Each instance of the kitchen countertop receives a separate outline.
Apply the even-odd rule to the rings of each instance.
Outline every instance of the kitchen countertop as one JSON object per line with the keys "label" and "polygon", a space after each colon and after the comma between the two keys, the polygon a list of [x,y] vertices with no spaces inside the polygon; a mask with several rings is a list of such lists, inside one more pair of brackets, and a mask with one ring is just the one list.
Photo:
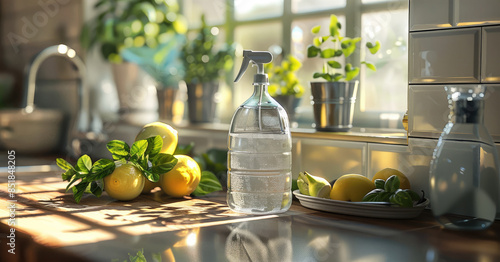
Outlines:
{"label": "kitchen countertop", "polygon": [[[304,208],[295,199],[290,210],[278,215],[246,215],[230,211],[225,203],[225,192],[219,192],[198,198],[171,198],[159,191],[141,196],[130,202],[117,201],[104,194],[99,198],[86,194],[79,204],[75,203],[71,193],[65,193],[66,182],[61,181],[60,172],[46,172],[16,173],[15,185],[17,190],[11,197],[8,192],[7,175],[2,173],[0,183],[0,261],[124,261],[141,250],[150,262],[153,256],[159,256],[164,261],[500,261],[500,224],[498,220],[486,231],[451,231],[440,228],[433,218],[430,211],[426,210],[416,218],[403,220],[370,218],[329,213]],[[15,255],[8,252],[13,248],[9,244],[11,230],[15,229]],[[15,225],[9,225],[9,220],[14,213],[13,221]]]}
{"label": "kitchen countertop", "polygon": [[[374,128],[363,128],[355,127],[347,132],[325,132],[317,131],[313,128],[291,128],[292,138],[305,138],[324,139],[344,141],[365,142],[386,144],[407,145],[407,132],[402,129]],[[179,124],[171,124],[177,129],[185,131],[190,131],[197,132],[201,131],[206,132],[218,132],[227,133],[229,129],[229,124],[218,123],[196,124],[185,123]]]}

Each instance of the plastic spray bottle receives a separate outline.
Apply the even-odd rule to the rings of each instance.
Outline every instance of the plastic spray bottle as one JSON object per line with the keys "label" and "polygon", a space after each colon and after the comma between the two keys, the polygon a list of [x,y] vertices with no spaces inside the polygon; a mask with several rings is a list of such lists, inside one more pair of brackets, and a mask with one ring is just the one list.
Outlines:
{"label": "plastic spray bottle", "polygon": [[267,90],[269,84],[268,75],[264,73],[264,64],[271,62],[273,57],[270,52],[245,50],[243,54],[243,64],[234,82],[238,82],[247,69],[249,62],[258,68],[254,78],[254,91],[251,97],[238,108],[233,116],[230,126],[228,144],[228,182],[227,203],[231,210],[238,212],[256,214],[266,214],[286,212],[292,203],[291,184],[291,153],[292,143],[288,117],[283,107],[270,96]]}

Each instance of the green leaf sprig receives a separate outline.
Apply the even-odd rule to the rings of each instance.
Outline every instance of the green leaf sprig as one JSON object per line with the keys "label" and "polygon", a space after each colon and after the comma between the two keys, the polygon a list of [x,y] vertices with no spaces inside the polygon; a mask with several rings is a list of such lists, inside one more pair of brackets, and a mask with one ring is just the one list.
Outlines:
{"label": "green leaf sprig", "polygon": [[398,176],[392,175],[386,180],[380,179],[376,179],[374,182],[376,188],[371,191],[365,195],[362,201],[371,202],[389,202],[393,204],[396,204],[402,207],[413,207],[413,201],[419,201],[421,198],[417,193],[409,189],[400,189],[400,181]]}
{"label": "green leaf sprig", "polygon": [[213,192],[222,190],[222,186],[215,174],[210,171],[202,171],[200,181],[196,189],[191,194],[191,195],[196,196],[202,196]]}
{"label": "green leaf sprig", "polygon": [[[330,15],[329,34],[324,36],[317,36],[313,39],[313,43],[307,47],[307,58],[319,57],[325,59],[322,72],[316,72],[313,74],[313,78],[322,78],[329,82],[335,82],[343,80],[349,81],[355,78],[360,72],[360,68],[352,65],[351,63],[346,63],[344,67],[337,59],[343,56],[346,58],[352,55],[356,51],[357,45],[361,40],[361,37],[351,38],[343,36],[340,34],[341,26],[336,15]],[[380,42],[376,41],[375,43],[367,42],[366,47],[372,55],[377,53],[380,48]],[[365,61],[360,62],[371,70],[376,71],[375,65]],[[318,25],[312,28],[311,32],[316,36],[322,27]],[[322,47],[326,42],[333,42],[334,46],[333,48]],[[340,72],[342,68],[344,72]]]}
{"label": "green leaf sprig", "polygon": [[132,147],[129,147],[126,142],[119,140],[113,140],[107,143],[107,147],[114,160],[124,163],[128,162],[137,167],[148,180],[152,182],[158,182],[161,174],[168,172],[177,164],[177,160],[173,155],[162,153],[160,153],[163,143],[161,136],[151,137],[145,140],[139,140],[133,143]]}
{"label": "green leaf sprig", "polygon": [[113,140],[107,143],[107,148],[112,155],[113,160],[107,159],[101,159],[92,164],[91,158],[87,155],[81,156],[77,161],[76,166],[74,166],[62,158],[57,158],[56,162],[59,167],[65,171],[61,176],[63,180],[69,182],[66,188],[66,191],[72,190],[76,203],[79,203],[84,193],[91,193],[99,198],[104,188],[103,178],[113,173],[117,163],[129,163],[137,167],[146,178],[152,182],[158,182],[160,175],[169,171],[177,164],[177,160],[173,155],[160,153],[163,143],[161,136],[157,136],[134,142],[131,148],[126,142],[119,140]]}

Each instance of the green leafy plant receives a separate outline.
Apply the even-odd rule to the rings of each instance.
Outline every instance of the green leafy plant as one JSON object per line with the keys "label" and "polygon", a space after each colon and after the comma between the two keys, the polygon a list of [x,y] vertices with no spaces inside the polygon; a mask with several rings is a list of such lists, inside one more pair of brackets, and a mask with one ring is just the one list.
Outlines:
{"label": "green leafy plant", "polygon": [[92,164],[91,158],[87,155],[81,156],[77,161],[76,166],[72,166],[69,162],[61,158],[57,158],[56,162],[59,167],[65,171],[61,176],[63,180],[69,182],[66,188],[66,191],[72,190],[76,202],[79,203],[84,193],[91,193],[99,198],[104,188],[103,179],[114,171],[117,162],[129,163],[137,167],[148,180],[152,182],[158,182],[160,175],[169,171],[176,165],[177,160],[174,156],[160,152],[163,142],[161,135],[143,140],[135,141],[131,148],[126,142],[119,140],[113,140],[107,143],[107,147],[112,155],[113,160],[107,159],[101,159]]}
{"label": "green leafy plant", "polygon": [[201,18],[202,25],[195,38],[188,42],[183,46],[184,66],[186,71],[184,79],[188,84],[207,83],[219,79],[221,71],[227,71],[232,70],[235,50],[234,45],[224,44],[220,49],[216,50],[216,43],[218,31],[218,28],[214,27],[209,27],[206,23],[204,15]]}
{"label": "green leafy plant", "polygon": [[407,189],[400,189],[400,181],[398,176],[392,175],[386,180],[380,179],[376,179],[374,182],[376,188],[365,195],[362,201],[373,202],[389,202],[393,204],[396,204],[402,207],[413,207],[415,201],[420,201],[421,197],[415,192],[411,190]]}
{"label": "green leafy plant", "polygon": [[129,261],[132,262],[147,262],[147,259],[145,258],[143,249],[139,250],[136,255],[131,255],[129,252]]}
{"label": "green leafy plant", "polygon": [[102,56],[111,62],[120,63],[123,59],[120,53],[124,48],[141,47],[156,48],[162,44],[166,43],[177,35],[184,35],[187,30],[187,24],[179,12],[179,6],[176,0],[168,1],[146,0],[100,0],[94,5],[94,9],[97,13],[96,18],[83,25],[81,36],[82,47],[89,49],[99,42]]}
{"label": "green leafy plant", "polygon": [[300,69],[302,64],[296,57],[292,55],[288,55],[285,59],[282,60],[280,65],[274,65],[273,63],[269,63],[265,65],[266,72],[269,74],[270,84],[268,88],[268,91],[271,96],[284,95],[292,95],[298,98],[302,97],[305,88],[301,85],[296,73]]}
{"label": "green leafy plant", "polygon": [[[355,78],[360,73],[360,68],[353,66],[350,62],[343,65],[339,62],[339,58],[343,57],[346,58],[353,54],[356,51],[358,43],[361,41],[361,37],[351,38],[340,35],[341,25],[336,15],[330,15],[329,34],[324,36],[316,36],[313,41],[313,44],[309,45],[307,49],[307,58],[319,57],[325,59],[322,72],[316,72],[313,74],[313,78],[322,78],[329,82],[343,81],[349,81]],[[375,43],[367,42],[366,47],[372,55],[377,53],[380,48],[380,42],[376,41]],[[362,61],[361,64],[365,64],[367,68],[375,71],[376,69],[375,65],[366,61]],[[321,26],[318,25],[312,28],[311,32],[316,35],[320,32]],[[325,43],[333,43],[333,47],[327,47]]]}

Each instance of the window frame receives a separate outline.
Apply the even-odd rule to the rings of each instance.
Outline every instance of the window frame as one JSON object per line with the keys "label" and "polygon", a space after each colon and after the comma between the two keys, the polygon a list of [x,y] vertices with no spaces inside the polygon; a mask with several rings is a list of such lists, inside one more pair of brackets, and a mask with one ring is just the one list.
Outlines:
{"label": "window frame", "polygon": [[[209,25],[224,28],[226,36],[225,42],[233,43],[235,39],[235,28],[242,25],[255,24],[266,22],[272,22],[281,21],[282,25],[282,41],[283,54],[286,55],[291,52],[292,35],[292,22],[299,19],[310,18],[321,16],[328,16],[333,13],[341,16],[345,16],[346,21],[345,25],[346,35],[353,37],[359,36],[360,31],[355,28],[361,28],[362,20],[362,14],[367,13],[391,10],[408,10],[408,0],[388,0],[384,2],[366,3],[364,5],[362,0],[346,0],[346,7],[335,8],[299,13],[292,12],[292,0],[283,0],[283,10],[282,15],[273,17],[260,18],[249,20],[237,20],[235,16],[234,4],[234,0],[225,0],[226,5],[225,20],[222,24],[211,24]],[[381,114],[390,113],[396,113],[393,111],[361,111],[362,88],[358,88],[357,98],[358,102],[355,104],[354,121],[354,127],[381,128]],[[360,58],[359,52],[356,52],[345,60],[354,64],[359,64]],[[397,128],[403,128],[401,120],[405,112],[401,112],[400,117],[397,122]],[[232,79],[233,73],[226,75],[228,83],[232,83]],[[183,1],[179,1],[183,12],[184,5]],[[229,87],[232,91],[235,84],[230,84]],[[189,28],[189,31],[198,29],[196,28]],[[408,89],[407,82],[404,88]],[[289,27],[289,31],[284,29]],[[407,108],[402,110],[406,112]]]}

